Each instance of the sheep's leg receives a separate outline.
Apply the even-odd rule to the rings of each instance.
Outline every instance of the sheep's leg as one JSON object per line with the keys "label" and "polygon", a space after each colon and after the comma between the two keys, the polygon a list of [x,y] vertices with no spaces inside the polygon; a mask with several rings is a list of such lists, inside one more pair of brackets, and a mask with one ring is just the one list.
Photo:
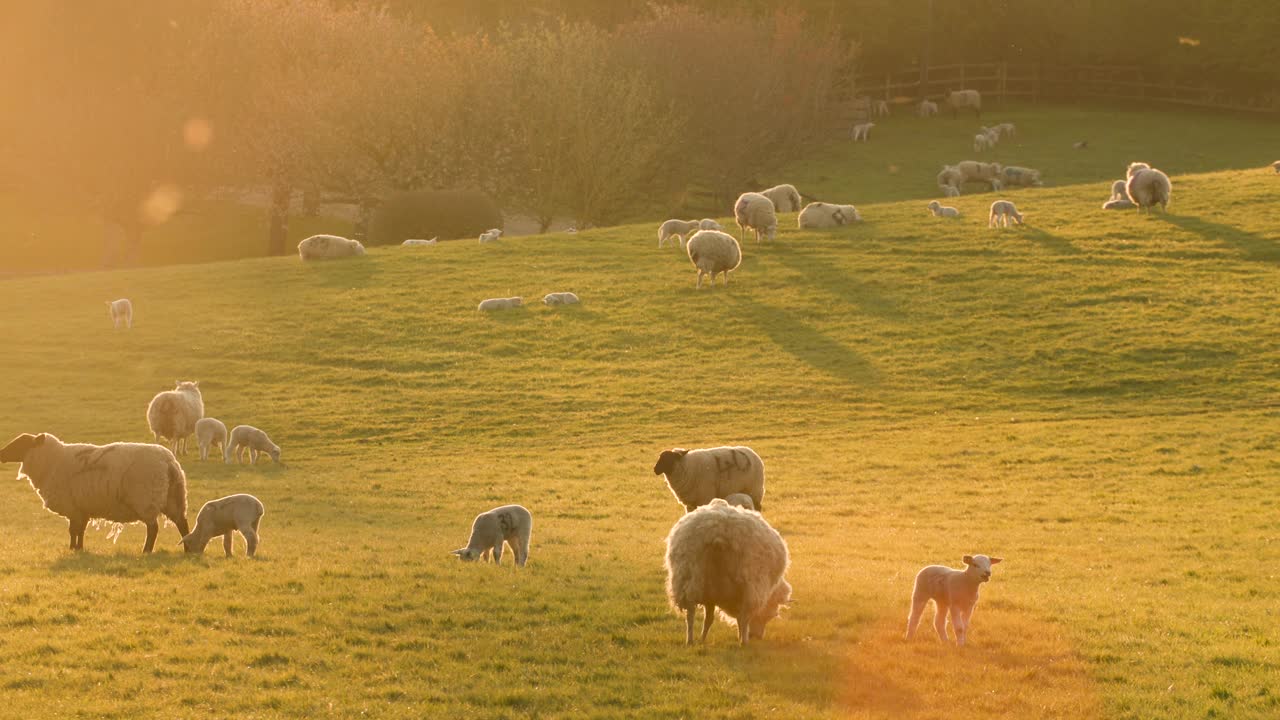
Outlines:
{"label": "sheep's leg", "polygon": [[962,647],[965,645],[965,636],[967,628],[967,622],[963,609],[956,606],[951,607],[951,621],[953,629],[955,633],[957,646]]}
{"label": "sheep's leg", "polygon": [[186,537],[190,532],[188,524],[185,516],[175,513],[170,513],[166,512],[165,515],[176,527],[181,537]]}
{"label": "sheep's leg", "polygon": [[232,556],[233,544],[232,531],[229,530],[223,534],[223,544],[225,557],[229,558]]}
{"label": "sheep's leg", "polygon": [[504,540],[500,540],[493,546],[493,560],[495,564],[500,564],[501,559],[503,552],[504,544]]}
{"label": "sheep's leg", "polygon": [[947,642],[948,638],[946,630],[946,621],[949,608],[947,604],[935,599],[935,615],[934,626],[937,633],[943,642]]}
{"label": "sheep's leg", "polygon": [[907,628],[905,638],[911,640],[917,628],[922,616],[924,609],[928,603],[928,597],[922,598],[913,597],[911,609],[909,615]]}
{"label": "sheep's leg", "polygon": [[750,621],[746,618],[738,619],[738,626],[740,645],[745,646],[748,642]]}
{"label": "sheep's leg", "polygon": [[526,532],[519,537],[517,545],[512,548],[515,554],[515,558],[517,565],[523,567],[527,561],[529,549],[530,535]]}
{"label": "sheep's leg", "polygon": [[71,517],[69,521],[70,550],[83,550],[83,538],[88,522],[88,517]]}
{"label": "sheep's leg", "polygon": [[705,643],[709,631],[714,621],[714,619],[716,608],[714,604],[705,605],[705,613],[700,642]]}
{"label": "sheep's leg", "polygon": [[698,268],[697,281],[695,287],[696,290],[700,290],[702,280],[704,274],[702,270]]}
{"label": "sheep's leg", "polygon": [[251,459],[250,464],[255,466],[259,459],[260,453],[256,448],[250,448],[250,455]]}
{"label": "sheep's leg", "polygon": [[150,518],[146,523],[147,535],[143,550],[144,553],[152,553],[155,542],[159,529],[159,525],[155,518]]}
{"label": "sheep's leg", "polygon": [[694,627],[697,605],[695,605],[691,608],[686,609],[686,646],[691,646],[693,643],[693,639]]}

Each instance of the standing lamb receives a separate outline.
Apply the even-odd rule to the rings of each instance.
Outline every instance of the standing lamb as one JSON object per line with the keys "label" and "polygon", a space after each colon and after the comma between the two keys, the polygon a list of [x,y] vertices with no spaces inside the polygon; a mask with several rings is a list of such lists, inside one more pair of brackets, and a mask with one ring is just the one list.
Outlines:
{"label": "standing lamb", "polygon": [[873,103],[872,110],[874,116],[879,117],[889,116],[890,112],[889,103],[885,100],[878,100]]}
{"label": "standing lamb", "polygon": [[938,107],[936,103],[930,100],[924,99],[919,104],[917,108],[918,115],[921,117],[931,117],[938,114]]}
{"label": "standing lamb", "polygon": [[700,230],[690,237],[686,245],[687,254],[697,271],[697,281],[694,289],[700,289],[704,275],[709,275],[713,288],[717,273],[723,273],[723,284],[727,286],[729,273],[739,267],[742,257],[741,247],[737,240],[727,233],[711,230]]}
{"label": "standing lamb", "polygon": [[226,425],[216,418],[204,417],[195,423],[195,434],[201,462],[208,460],[211,445],[217,444],[219,448],[219,453],[224,455],[227,443],[228,433]]}
{"label": "standing lamb", "polygon": [[662,451],[653,469],[654,475],[664,475],[667,483],[674,496],[689,512],[718,498],[724,498],[735,493],[743,493],[750,497],[756,510],[763,512],[762,501],[765,489],[765,469],[762,460],[751,448],[743,446],[723,446],[714,448],[689,450],[678,448]]}
{"label": "standing lamb", "polygon": [[782,184],[760,191],[760,194],[768,198],[773,204],[777,213],[793,212],[801,209],[801,197],[798,191],[792,184]]}
{"label": "standing lamb", "polygon": [[777,531],[758,513],[731,506],[723,499],[718,499],[683,516],[673,525],[666,542],[667,596],[673,609],[684,614],[686,622],[686,645],[692,645],[697,606],[704,605],[705,611],[701,639],[704,643],[718,607],[722,620],[736,622],[740,643],[763,638],[767,623],[779,615],[779,608],[791,601],[791,587],[784,577],[790,561],[787,545]]}
{"label": "standing lamb", "polygon": [[998,138],[1010,137],[1011,138],[1016,136],[1016,126],[1012,123],[1007,122],[994,125],[991,129],[997,133]]}
{"label": "standing lamb", "polygon": [[1169,178],[1164,172],[1152,168],[1145,163],[1132,163],[1129,167],[1127,173],[1126,193],[1131,202],[1138,207],[1140,212],[1144,210],[1148,212],[1157,204],[1161,206],[1162,211],[1167,211],[1171,193],[1171,183]]}
{"label": "standing lamb", "polygon": [[723,227],[716,220],[707,218],[699,220],[698,229],[705,230],[713,230],[722,231]]}
{"label": "standing lamb", "polygon": [[776,237],[777,223],[775,204],[770,198],[760,193],[747,192],[741,195],[736,202],[734,209],[735,221],[744,235],[747,230],[753,230],[758,244],[761,240],[762,231],[766,239],[771,241]]}
{"label": "standing lamb", "polygon": [[683,249],[686,237],[700,228],[700,220],[691,220],[687,221],[675,219],[669,219],[661,224],[659,231],[658,248],[664,247],[670,239],[674,237],[678,246]]}
{"label": "standing lamb", "polygon": [[255,427],[246,425],[238,425],[231,432],[224,451],[224,463],[230,463],[233,453],[237,464],[242,464],[245,449],[249,451],[250,464],[256,464],[259,458],[260,453],[267,453],[274,463],[280,463],[281,450],[276,444],[272,442],[265,432]]}
{"label": "standing lamb", "polygon": [[35,435],[23,433],[0,449],[0,463],[21,462],[18,479],[26,478],[42,499],[46,509],[69,520],[70,546],[71,550],[83,550],[84,533],[90,520],[104,520],[116,523],[144,522],[147,530],[143,553],[152,552],[159,529],[158,517],[163,515],[175,524],[181,536],[187,535],[185,474],[173,454],[163,446],[139,443],[114,443],[102,446],[87,444],[65,444],[52,434],[42,433]]}
{"label": "standing lamb", "polygon": [[153,441],[158,444],[163,436],[171,441],[171,449],[175,455],[186,455],[186,438],[194,433],[196,422],[203,417],[204,407],[197,381],[178,381],[174,390],[158,393],[149,404],[146,415],[149,427],[153,433]]}
{"label": "standing lamb", "polygon": [[1011,217],[1017,225],[1023,224],[1023,215],[1019,212],[1011,201],[999,200],[992,203],[990,208],[989,223],[989,227],[1000,227],[1002,222],[1004,227],[1009,227]]}
{"label": "standing lamb", "polygon": [[515,504],[502,506],[476,516],[473,522],[471,533],[467,546],[450,552],[464,561],[488,560],[491,552],[494,564],[500,564],[504,542],[512,548],[517,566],[523,567],[527,563],[532,526],[531,513],[524,507]]}
{"label": "standing lamb", "polygon": [[976,116],[981,117],[981,96],[977,90],[960,90],[950,92],[946,100],[948,105],[951,109],[953,117],[957,117],[959,109],[973,109]]}
{"label": "standing lamb", "polygon": [[872,128],[874,128],[876,124],[871,122],[855,124],[852,129],[852,139],[855,143],[860,141],[865,142],[869,140],[869,134]]}
{"label": "standing lamb", "polygon": [[838,227],[863,220],[854,205],[840,205],[818,202],[813,202],[806,206],[798,216],[798,227],[802,229],[812,229]]}
{"label": "standing lamb", "polygon": [[232,557],[233,532],[239,532],[246,541],[247,557],[254,558],[259,540],[258,530],[260,520],[264,513],[264,507],[256,497],[246,494],[235,494],[207,502],[202,507],[197,516],[194,528],[179,541],[187,554],[202,554],[211,538],[222,535],[225,557]]}
{"label": "standing lamb", "polygon": [[358,241],[338,236],[321,234],[309,237],[301,241],[298,246],[299,255],[301,260],[305,261],[356,256],[362,256],[366,254],[364,246]]}
{"label": "standing lamb", "polygon": [[973,149],[976,152],[992,149],[995,143],[989,134],[981,132],[974,136]]}
{"label": "standing lamb", "polygon": [[1127,198],[1127,180],[1121,179],[1123,180],[1117,180],[1112,183],[1110,196],[1109,200],[1114,200],[1122,198]]}
{"label": "standing lamb", "polygon": [[926,605],[932,600],[935,605],[935,628],[941,640],[947,643],[946,620],[949,609],[957,646],[964,646],[972,614],[977,602],[980,585],[990,580],[992,565],[1000,563],[1002,558],[979,555],[973,556],[965,555],[963,559],[966,566],[963,570],[937,565],[926,566],[917,574],[914,585],[906,635],[907,640],[912,639]]}
{"label": "standing lamb", "polygon": [[926,206],[935,217],[958,218],[961,216],[960,211],[956,208],[948,206],[943,206],[937,201],[932,201]]}
{"label": "standing lamb", "polygon": [[130,299],[120,299],[113,301],[106,301],[113,324],[114,329],[119,329],[123,323],[127,329],[131,329],[132,325],[133,308]]}

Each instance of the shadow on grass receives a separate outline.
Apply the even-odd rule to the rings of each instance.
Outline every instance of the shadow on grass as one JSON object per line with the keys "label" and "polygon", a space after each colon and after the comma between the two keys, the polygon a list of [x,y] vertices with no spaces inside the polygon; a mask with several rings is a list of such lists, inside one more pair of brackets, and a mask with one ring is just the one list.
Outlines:
{"label": "shadow on grass", "polygon": [[[164,572],[195,557],[186,555],[177,544],[179,536],[176,528],[162,528],[156,542],[157,551],[147,555],[141,552],[141,535],[136,536],[137,548],[130,548],[131,554],[117,553],[111,543],[99,533],[87,532],[85,542],[87,550],[78,552],[68,551],[51,564],[50,570],[55,573],[74,573],[122,577],[137,577]],[[121,539],[120,546],[125,546],[125,540]]]}
{"label": "shadow on grass", "polygon": [[380,272],[379,265],[366,255],[365,257],[341,258],[314,261],[306,263],[306,267],[312,271],[312,277],[327,287],[349,288],[354,287],[367,287]]}
{"label": "shadow on grass", "polygon": [[773,254],[773,259],[792,269],[804,274],[806,283],[814,285],[856,307],[860,313],[889,320],[903,320],[907,316],[895,300],[882,294],[867,284],[850,275],[849,271],[822,257],[807,253],[790,252]]}
{"label": "shadow on grass", "polygon": [[1018,236],[1039,244],[1046,249],[1057,254],[1067,255],[1082,254],[1082,250],[1066,239],[1035,227],[1024,226]]}
{"label": "shadow on grass", "polygon": [[1215,241],[1227,248],[1241,253],[1245,259],[1257,262],[1276,264],[1280,262],[1280,244],[1273,240],[1242,229],[1238,227],[1212,222],[1196,217],[1179,216],[1160,213],[1157,217],[1161,220],[1187,231],[1195,233],[1208,240]]}
{"label": "shadow on grass", "polygon": [[746,297],[738,296],[733,299],[743,307],[742,317],[754,323],[774,342],[783,350],[812,367],[854,385],[873,385],[879,383],[879,373],[868,360],[847,347],[806,324],[799,316],[782,309],[760,303]]}

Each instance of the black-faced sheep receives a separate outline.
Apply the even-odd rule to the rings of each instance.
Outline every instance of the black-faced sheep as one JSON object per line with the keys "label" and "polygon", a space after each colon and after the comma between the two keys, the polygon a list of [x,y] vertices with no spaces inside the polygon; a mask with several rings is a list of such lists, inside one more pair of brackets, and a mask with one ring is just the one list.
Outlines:
{"label": "black-faced sheep", "polygon": [[743,493],[750,497],[756,510],[763,511],[762,501],[765,489],[765,469],[762,460],[751,448],[740,446],[726,446],[706,449],[689,450],[678,448],[662,451],[654,467],[654,475],[665,475],[668,486],[679,502],[689,511],[706,504],[717,498],[723,498],[735,493]]}

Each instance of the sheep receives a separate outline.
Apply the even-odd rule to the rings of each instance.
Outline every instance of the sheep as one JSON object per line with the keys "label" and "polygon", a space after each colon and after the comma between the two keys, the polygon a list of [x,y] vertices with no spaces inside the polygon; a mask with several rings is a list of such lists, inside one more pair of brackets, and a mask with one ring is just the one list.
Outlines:
{"label": "sheep", "polygon": [[863,220],[854,205],[838,205],[820,202],[814,202],[807,205],[798,216],[798,228],[805,229],[827,228],[842,226]]}
{"label": "sheep", "polygon": [[1083,150],[1088,148],[1088,140],[1082,140],[1076,142],[1072,144],[1073,149],[1078,150]]}
{"label": "sheep", "polygon": [[222,535],[225,557],[232,557],[233,532],[239,531],[246,543],[248,557],[254,558],[260,538],[258,531],[260,520],[264,513],[264,507],[256,497],[248,494],[235,494],[207,502],[202,507],[197,516],[194,528],[178,542],[184,546],[185,554],[202,554],[211,538]]}
{"label": "sheep", "polygon": [[739,507],[748,510],[754,511],[755,509],[753,502],[749,496],[743,493],[734,493],[724,498],[726,502],[732,506]]}
{"label": "sheep", "polygon": [[998,177],[1005,184],[1013,186],[1023,186],[1040,187],[1044,185],[1041,179],[1041,174],[1039,170],[1015,166],[1006,166],[1000,169]]}
{"label": "sheep", "polygon": [[947,206],[943,206],[936,200],[930,202],[927,206],[931,213],[936,217],[958,218],[962,215],[959,210],[953,207]]}
{"label": "sheep", "polygon": [[1019,212],[1011,201],[1003,200],[998,200],[993,202],[990,208],[989,223],[989,227],[999,227],[1003,221],[1003,227],[1008,227],[1010,218],[1013,218],[1016,224],[1021,225],[1023,222],[1023,215]]}
{"label": "sheep", "polygon": [[492,298],[481,301],[478,306],[478,312],[494,311],[517,308],[523,306],[523,299],[520,297],[511,297],[507,298]]}
{"label": "sheep", "polygon": [[798,191],[792,184],[781,184],[759,192],[771,201],[777,213],[793,212],[801,210],[801,197]]}
{"label": "sheep", "polygon": [[703,230],[711,230],[722,231],[723,229],[720,223],[713,219],[707,218],[699,220],[698,229]]}
{"label": "sheep", "polygon": [[942,190],[944,197],[957,197],[961,195],[959,188],[954,186],[949,185],[947,186],[942,186],[940,189]]}
{"label": "sheep", "polygon": [[1277,161],[1272,164],[1272,166],[1277,174],[1280,174],[1280,161]]}
{"label": "sheep", "polygon": [[999,139],[1003,139],[1005,137],[1016,137],[1016,126],[1012,123],[1007,122],[992,126],[991,128],[997,135]]}
{"label": "sheep", "polygon": [[990,183],[1000,177],[1003,167],[998,163],[987,163],[976,161],[963,161],[952,166],[958,173],[961,181],[955,184],[957,188],[967,182],[979,182]]}
{"label": "sheep", "polygon": [[936,103],[924,98],[917,107],[917,112],[920,117],[930,117],[938,114],[938,107]]}
{"label": "sheep", "polygon": [[935,615],[934,626],[941,640],[947,643],[946,618],[949,609],[957,646],[964,646],[972,614],[977,602],[980,585],[990,580],[992,565],[1002,562],[1002,558],[983,555],[964,555],[965,569],[953,569],[945,566],[933,565],[925,567],[916,575],[914,585],[906,635],[907,641],[912,639],[926,605],[932,600],[935,605]]}
{"label": "sheep", "polygon": [[566,305],[579,304],[580,300],[576,294],[572,292],[553,292],[544,296],[543,301],[547,306],[562,305]]}
{"label": "sheep", "polygon": [[774,202],[761,193],[748,192],[741,195],[736,202],[734,210],[735,220],[740,229],[744,234],[748,230],[753,230],[758,244],[761,240],[762,231],[766,239],[772,241],[776,236],[777,222]]}
{"label": "sheep", "polygon": [[502,506],[480,514],[474,519],[468,545],[450,552],[464,561],[488,560],[491,552],[494,564],[500,564],[504,542],[510,546],[515,556],[515,565],[523,567],[527,562],[533,521],[530,511],[519,505]]}
{"label": "sheep", "polygon": [[1154,169],[1145,163],[1134,163],[1129,166],[1127,173],[1126,193],[1128,198],[1141,212],[1145,209],[1148,213],[1157,203],[1166,213],[1171,193],[1171,183],[1169,177],[1160,170]]}
{"label": "sheep", "polygon": [[487,243],[496,241],[500,238],[502,231],[498,229],[491,229],[484,232],[479,235],[479,243]]}
{"label": "sheep", "polygon": [[709,275],[713,288],[717,273],[723,273],[723,284],[727,286],[729,272],[737,269],[741,262],[742,254],[740,245],[736,239],[726,233],[710,230],[700,230],[690,237],[686,245],[687,254],[697,271],[697,279],[695,290],[700,289],[704,275]]}
{"label": "sheep", "polygon": [[674,496],[689,511],[706,504],[716,498],[723,498],[735,493],[748,494],[756,511],[763,511],[762,501],[765,489],[765,469],[762,460],[751,448],[743,446],[724,446],[712,448],[689,450],[677,448],[662,451],[653,469],[654,475],[663,475]]}
{"label": "sheep", "polygon": [[218,444],[220,453],[225,453],[228,436],[228,431],[224,423],[213,417],[204,417],[196,422],[194,429],[201,462],[208,460],[210,448],[214,444]]}
{"label": "sheep", "polygon": [[143,522],[148,528],[143,553],[152,552],[159,529],[158,517],[162,515],[172,522],[183,537],[189,532],[185,516],[187,503],[185,474],[172,452],[160,445],[137,443],[113,443],[101,446],[88,444],[66,444],[50,433],[31,434],[25,433],[15,438],[0,450],[0,463],[21,462],[18,479],[26,479],[41,498],[46,509],[68,519],[71,550],[83,550],[84,534],[90,520],[104,520],[118,524]]}
{"label": "sheep", "polygon": [[242,463],[245,449],[249,450],[250,464],[256,464],[259,458],[260,453],[264,452],[268,454],[274,463],[280,463],[280,447],[272,442],[265,432],[255,427],[247,425],[237,425],[231,432],[224,449],[224,463],[230,463],[233,453],[237,464]]}
{"label": "sheep", "polygon": [[779,608],[791,602],[791,585],[784,579],[790,558],[786,543],[777,531],[758,513],[731,506],[726,500],[717,498],[680,518],[673,526],[666,540],[667,597],[674,611],[685,614],[686,645],[693,645],[697,605],[705,607],[701,643],[705,640],[718,608],[724,622],[736,622],[740,644],[764,637],[767,623],[779,615]]}
{"label": "sheep", "polygon": [[430,240],[420,239],[408,239],[403,242],[401,246],[411,247],[432,246],[437,245],[438,237],[434,237]]}
{"label": "sheep", "polygon": [[130,300],[124,298],[113,301],[106,301],[114,329],[120,329],[122,323],[130,330],[132,326],[133,308]]}
{"label": "sheep", "polygon": [[872,122],[855,124],[852,129],[852,140],[855,142],[861,141],[865,142],[869,140],[869,132],[876,124]]}
{"label": "sheep", "polygon": [[1127,199],[1127,180],[1121,179],[1113,182],[1111,188],[1111,192],[1109,200],[1114,200],[1122,198]]}
{"label": "sheep", "polygon": [[1102,209],[1107,210],[1123,210],[1132,209],[1137,206],[1126,197],[1110,199],[1102,205]]}
{"label": "sheep", "polygon": [[995,146],[991,136],[983,132],[982,131],[974,136],[973,148],[975,152],[978,152],[991,149]]}
{"label": "sheep", "polygon": [[878,100],[873,103],[872,110],[874,116],[879,117],[888,116],[890,113],[890,108],[888,102],[885,100]]}
{"label": "sheep", "polygon": [[944,165],[937,177],[937,183],[939,188],[943,191],[946,197],[960,196],[960,187],[964,181],[964,176],[956,166],[948,166]]}
{"label": "sheep", "polygon": [[957,117],[959,109],[970,108],[974,110],[977,117],[981,117],[981,98],[980,93],[976,90],[957,90],[949,93],[946,99],[947,104],[951,109],[953,117]]}
{"label": "sheep", "polygon": [[149,427],[153,433],[153,441],[158,444],[161,437],[168,438],[172,442],[171,449],[175,455],[186,455],[186,438],[194,433],[196,422],[203,417],[204,407],[198,381],[178,381],[174,390],[162,392],[154,396],[148,407],[146,415]]}
{"label": "sheep", "polygon": [[658,248],[664,247],[670,238],[674,237],[679,247],[683,250],[686,237],[700,228],[700,220],[691,220],[687,221],[675,219],[669,219],[662,223],[659,229]]}
{"label": "sheep", "polygon": [[339,258],[354,256],[362,256],[366,254],[364,246],[358,241],[334,235],[321,234],[308,237],[298,244],[299,258],[304,261]]}

